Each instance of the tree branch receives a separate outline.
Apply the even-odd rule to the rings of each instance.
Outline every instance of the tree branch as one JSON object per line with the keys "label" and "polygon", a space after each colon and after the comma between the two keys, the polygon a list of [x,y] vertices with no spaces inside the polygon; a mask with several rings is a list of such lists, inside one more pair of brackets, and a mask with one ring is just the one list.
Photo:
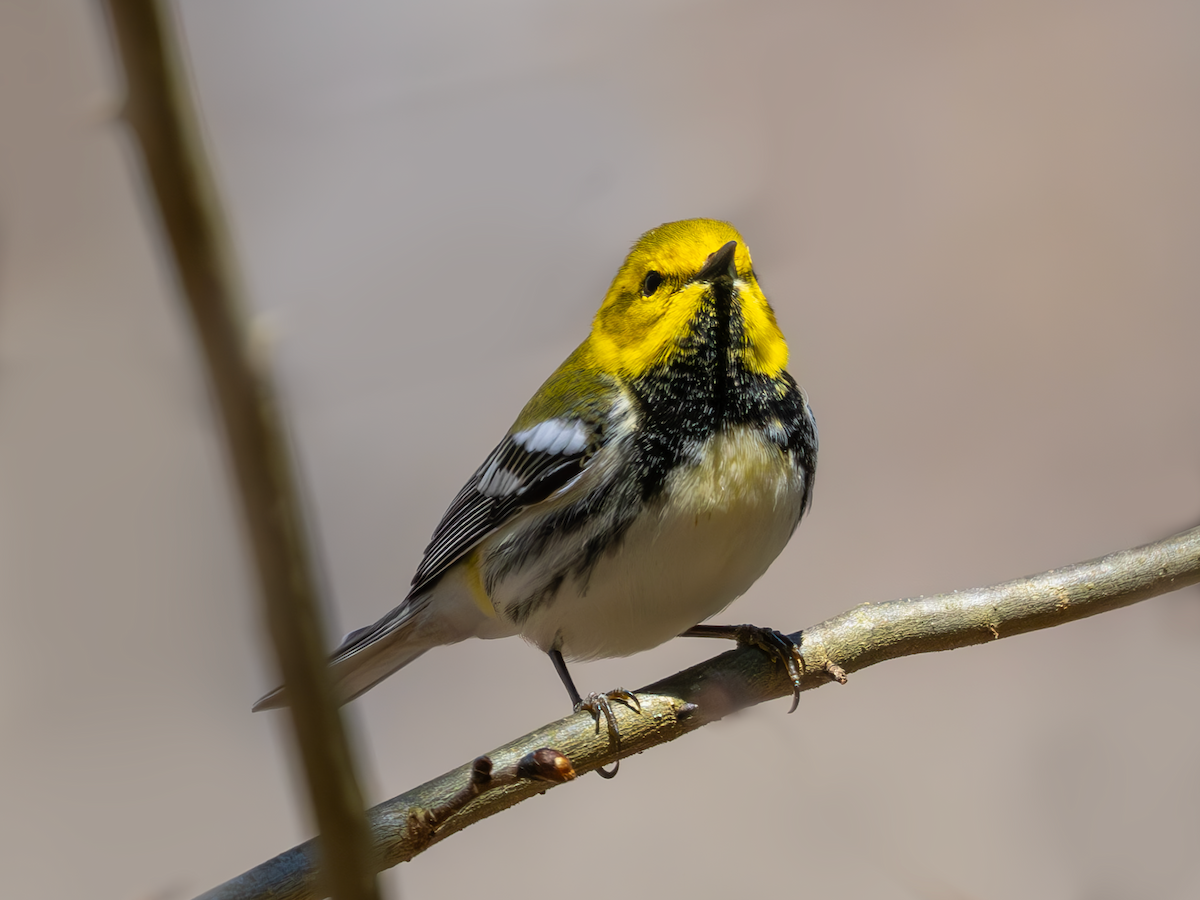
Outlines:
{"label": "tree branch", "polygon": [[[791,694],[791,685],[783,670],[757,649],[740,647],[637,691],[642,711],[618,708],[622,747],[615,753],[606,732],[586,713],[577,713],[517,739],[476,760],[378,806],[369,812],[377,868],[381,870],[411,859],[432,844],[563,781],[687,734],[736,710]],[[803,689],[813,689],[887,659],[981,644],[1095,615],[1200,582],[1200,531],[1198,527],[1155,543],[991,587],[859,606],[792,637],[800,641],[805,670]],[[313,840],[296,847],[202,895],[198,900],[298,900],[315,897],[317,873]]]}
{"label": "tree branch", "polygon": [[292,720],[325,857],[324,884],[340,900],[367,900],[377,896],[360,791],[326,668],[319,595],[286,427],[272,384],[269,363],[246,318],[240,283],[173,35],[169,7],[150,0],[107,0],[106,5],[127,83],[124,117],[140,147],[165,245],[203,352],[218,410],[223,421],[229,459],[238,484],[247,535],[253,545],[265,614],[291,704]]}

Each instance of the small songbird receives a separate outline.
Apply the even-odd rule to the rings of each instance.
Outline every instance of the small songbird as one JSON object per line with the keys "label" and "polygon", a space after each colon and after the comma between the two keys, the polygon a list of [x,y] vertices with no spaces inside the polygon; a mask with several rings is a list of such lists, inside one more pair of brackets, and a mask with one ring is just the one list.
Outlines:
{"label": "small songbird", "polygon": [[[591,333],[534,395],[508,432],[454,499],[433,534],[406,598],[377,622],[348,635],[329,661],[339,701],[352,700],[431,648],[469,638],[520,636],[550,655],[576,707],[603,708],[612,729],[607,698],[631,699],[622,690],[581,699],[564,662],[635,654],[682,634],[727,637],[761,646],[786,664],[799,697],[798,650],[780,633],[751,626],[693,626],[718,613],[756,581],[785,546],[810,503],[817,453],[817,431],[806,397],[786,370],[788,350],[739,232],[725,222],[697,219],[663,224],[640,237],[618,272],[594,320]],[[283,706],[287,701],[281,687],[256,702],[255,711]]]}

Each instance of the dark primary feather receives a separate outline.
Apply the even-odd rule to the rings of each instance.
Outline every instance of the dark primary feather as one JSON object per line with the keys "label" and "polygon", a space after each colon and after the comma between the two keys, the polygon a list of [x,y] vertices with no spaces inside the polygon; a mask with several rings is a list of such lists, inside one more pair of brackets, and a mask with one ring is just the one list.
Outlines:
{"label": "dark primary feather", "polygon": [[529,451],[512,434],[505,437],[458,493],[435,530],[404,602],[373,624],[349,633],[333,652],[334,664],[359,653],[393,631],[402,622],[418,611],[422,593],[477,544],[502,526],[523,509],[545,499],[581,472],[598,444],[595,429],[575,420],[560,423],[565,427],[584,427],[588,436],[587,446],[577,452]]}
{"label": "dark primary feather", "polygon": [[409,597],[425,589],[479,542],[495,531],[523,509],[545,499],[581,472],[594,446],[570,454],[528,450],[509,435],[498,445],[454,499],[435,530],[412,582]]}

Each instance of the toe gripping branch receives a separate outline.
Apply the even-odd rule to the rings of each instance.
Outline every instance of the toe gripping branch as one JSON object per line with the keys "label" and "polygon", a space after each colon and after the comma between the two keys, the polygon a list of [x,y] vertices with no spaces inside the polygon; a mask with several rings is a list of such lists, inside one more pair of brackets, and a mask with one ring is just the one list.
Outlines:
{"label": "toe gripping branch", "polygon": [[[575,705],[575,711],[587,710],[592,714],[598,729],[601,717],[604,719],[615,753],[620,754],[620,734],[612,708],[612,701],[620,701],[640,714],[642,710],[640,703],[634,694],[619,688],[605,693],[590,693],[587,698],[579,700]],[[620,760],[616,759],[611,770],[601,767],[595,770],[602,777],[608,779],[615,777],[619,770]]]}
{"label": "toe gripping branch", "polygon": [[[612,700],[623,703],[640,714],[642,710],[640,703],[634,694],[623,689],[617,689],[604,693],[590,693],[586,699],[579,694],[570,675],[560,650],[550,650],[549,655],[570,697],[576,712],[585,710],[591,713],[598,729],[603,718],[615,752],[620,753],[620,734],[612,707]],[[610,779],[616,776],[620,762],[618,758],[611,770],[606,770],[602,767],[596,770],[602,777]]]}
{"label": "toe gripping branch", "polygon": [[793,701],[788,713],[794,712],[799,704],[804,663],[799,645],[788,636],[778,630],[747,624],[729,626],[719,625],[696,625],[684,632],[681,636],[719,638],[735,640],[739,645],[757,647],[766,653],[776,662],[784,666],[793,687]]}

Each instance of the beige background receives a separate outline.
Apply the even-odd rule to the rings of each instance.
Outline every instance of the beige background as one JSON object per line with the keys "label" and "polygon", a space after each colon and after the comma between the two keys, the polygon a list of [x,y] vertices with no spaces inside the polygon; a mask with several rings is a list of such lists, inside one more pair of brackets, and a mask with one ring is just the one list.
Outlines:
{"label": "beige background", "polygon": [[[794,630],[861,602],[994,582],[1154,539],[1200,520],[1200,11],[1193,2],[663,2],[194,2],[181,4],[201,105],[252,295],[275,344],[333,586],[332,630],[362,626],[399,600],[439,513],[539,383],[579,340],[629,243],[658,222],[699,215],[732,219],[746,235],[820,420],[822,451],[814,511],[778,563],[728,616]],[[276,681],[263,651],[205,386],[113,113],[119,97],[102,22],[89,3],[2,0],[0,20],[0,863],[6,894],[27,898],[182,898],[204,890],[308,836],[280,714],[250,715],[250,702]],[[1072,626],[949,655],[893,662],[807,696],[794,717],[780,700],[628,762],[614,783],[590,777],[474,828],[386,877],[410,898],[569,896],[776,896],[863,898],[1194,898],[1200,896],[1200,593],[1194,589]],[[567,711],[549,662],[516,640],[434,652],[350,707],[372,802],[390,796]],[[711,645],[679,640],[648,654],[576,668],[581,688],[636,687],[711,653]]]}

